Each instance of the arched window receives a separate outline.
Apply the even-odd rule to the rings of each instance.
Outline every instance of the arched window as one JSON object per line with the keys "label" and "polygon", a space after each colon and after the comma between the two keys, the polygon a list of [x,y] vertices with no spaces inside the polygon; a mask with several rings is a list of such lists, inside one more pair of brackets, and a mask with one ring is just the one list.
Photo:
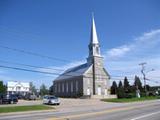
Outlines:
{"label": "arched window", "polygon": [[96,47],[96,53],[99,54],[99,49],[100,48]]}

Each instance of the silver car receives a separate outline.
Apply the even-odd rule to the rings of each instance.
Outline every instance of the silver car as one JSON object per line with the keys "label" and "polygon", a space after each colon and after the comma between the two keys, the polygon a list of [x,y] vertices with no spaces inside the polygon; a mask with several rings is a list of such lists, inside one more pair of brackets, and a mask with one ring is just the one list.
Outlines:
{"label": "silver car", "polygon": [[56,105],[60,105],[60,101],[59,98],[58,98],[54,96],[47,96],[49,95],[43,97],[43,104],[49,104]]}

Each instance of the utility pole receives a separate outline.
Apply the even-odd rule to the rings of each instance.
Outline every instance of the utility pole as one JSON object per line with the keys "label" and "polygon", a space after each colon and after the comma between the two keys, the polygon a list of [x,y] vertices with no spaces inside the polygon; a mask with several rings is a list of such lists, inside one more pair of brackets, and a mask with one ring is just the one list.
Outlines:
{"label": "utility pole", "polygon": [[145,65],[148,63],[144,62],[139,64],[141,66],[142,66],[141,72],[143,76],[144,82],[144,86],[145,94],[147,95],[146,82],[146,75],[144,71],[145,71]]}

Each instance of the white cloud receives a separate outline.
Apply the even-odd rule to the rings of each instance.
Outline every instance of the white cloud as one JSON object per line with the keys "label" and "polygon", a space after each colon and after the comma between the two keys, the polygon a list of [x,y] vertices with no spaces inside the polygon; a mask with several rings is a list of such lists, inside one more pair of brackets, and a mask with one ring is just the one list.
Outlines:
{"label": "white cloud", "polygon": [[[142,62],[147,62],[146,68],[146,72],[147,70],[151,70],[153,67],[155,70],[155,71],[147,73],[147,77],[153,80],[158,81],[160,85],[160,55],[158,51],[160,51],[160,29],[156,29],[158,30],[153,30],[142,35],[132,40],[132,42],[128,44],[124,44],[124,45],[113,48],[107,51],[105,55],[106,65],[107,69],[111,75],[117,75],[124,76],[120,78],[122,78],[125,76],[131,76],[138,75],[141,77],[142,77],[140,70],[141,70],[141,66],[137,65]],[[152,85],[156,85],[155,82],[151,81],[147,81]]]}
{"label": "white cloud", "polygon": [[143,34],[142,36],[138,37],[131,41],[133,41],[133,42],[129,44],[127,44],[113,48],[107,51],[105,55],[104,54],[105,58],[113,59],[117,59],[124,56],[128,53],[141,51],[145,51],[147,49],[152,48],[156,46],[160,43],[160,29],[156,29],[158,30],[153,30],[149,32]]}
{"label": "white cloud", "polygon": [[116,47],[118,48],[113,48],[107,52],[107,56],[112,57],[120,57],[124,55],[128,52],[130,51],[130,46],[124,45],[125,46]]}

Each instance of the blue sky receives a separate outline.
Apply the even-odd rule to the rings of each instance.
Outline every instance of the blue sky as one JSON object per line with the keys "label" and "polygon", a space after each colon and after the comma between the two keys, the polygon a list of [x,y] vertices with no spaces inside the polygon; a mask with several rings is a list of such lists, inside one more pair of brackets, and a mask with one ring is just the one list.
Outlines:
{"label": "blue sky", "polygon": [[[142,62],[147,62],[147,66],[146,71],[153,68],[156,70],[147,74],[147,76],[153,80],[160,81],[160,56],[159,52],[160,38],[160,1],[158,0],[100,0],[39,0],[0,0],[0,45],[24,50],[42,54],[44,55],[67,60],[66,62],[50,60],[48,59],[8,50],[0,47],[0,60],[20,63],[45,67],[66,69],[67,68],[85,62],[85,60],[88,55],[88,48],[91,25],[91,13],[94,12],[95,20],[99,39],[101,46],[101,52],[105,59],[105,67],[113,78],[113,79],[120,79],[127,75],[129,79],[133,79],[135,74],[140,75],[140,67],[138,64]],[[25,81],[32,81],[37,86],[44,83],[49,87],[56,76],[54,76],[37,73],[26,72],[0,68],[0,79],[6,81],[10,80]],[[12,64],[0,62],[0,65],[4,65],[16,67],[23,67]],[[58,72],[54,71],[34,68],[34,70],[53,72]],[[153,85],[158,84],[153,82],[148,81],[149,84]],[[116,76],[123,76],[120,78],[114,78]]]}

